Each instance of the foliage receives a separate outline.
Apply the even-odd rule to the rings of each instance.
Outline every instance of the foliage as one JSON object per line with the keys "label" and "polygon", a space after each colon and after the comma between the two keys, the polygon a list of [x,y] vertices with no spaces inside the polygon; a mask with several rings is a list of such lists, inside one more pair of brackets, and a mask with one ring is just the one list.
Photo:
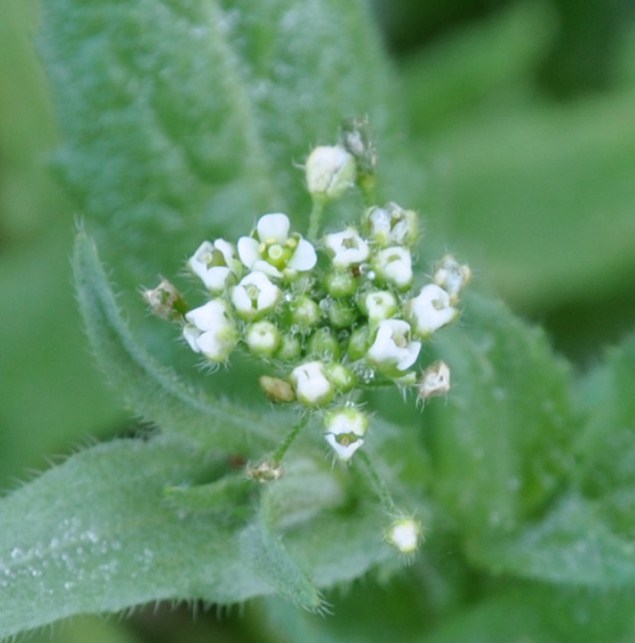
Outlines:
{"label": "foliage", "polygon": [[[623,295],[613,310],[627,320],[628,302],[621,279],[633,266],[633,85],[627,69],[619,90],[573,107],[547,103],[532,93],[528,79],[549,46],[550,16],[544,6],[520,5],[456,39],[401,63],[398,73],[388,65],[364,4],[331,0],[99,1],[48,0],[41,16],[40,49],[55,99],[62,141],[53,163],[72,206],[44,179],[31,207],[32,229],[9,217],[1,221],[10,241],[29,239],[29,249],[2,254],[0,285],[13,313],[2,327],[2,464],[5,481],[15,474],[17,452],[25,466],[90,434],[115,438],[80,450],[0,501],[0,638],[75,615],[114,612],[160,600],[230,605],[255,598],[246,612],[256,640],[354,641],[407,640],[628,640],[632,635],[635,574],[633,508],[635,342],[633,336],[610,350],[583,374],[553,351],[545,334],[523,321],[485,291],[492,282],[516,305],[539,316],[561,301]],[[255,384],[260,369],[249,360],[238,360],[227,373],[201,373],[160,322],[145,315],[137,290],[160,272],[176,274],[188,254],[204,238],[238,237],[265,211],[292,211],[296,227],[307,227],[310,207],[298,170],[313,145],[331,142],[344,116],[369,115],[382,159],[378,195],[421,209],[428,224],[420,253],[448,247],[476,265],[476,286],[463,302],[461,322],[424,345],[426,359],[442,357],[452,368],[453,388],[447,399],[429,399],[422,410],[392,392],[367,392],[365,401],[374,418],[365,449],[399,504],[416,509],[427,539],[407,570],[385,541],[386,518],[374,479],[360,462],[332,467],[313,419],[289,451],[282,480],[263,485],[244,479],[241,467],[272,453],[294,421],[291,413],[265,403]],[[132,415],[126,416],[91,374],[69,289],[65,246],[74,211],[84,222],[75,239],[73,266],[76,294],[93,360]],[[78,619],[76,628],[109,641],[142,640],[138,633]],[[585,356],[589,330],[569,320],[570,345]],[[346,217],[358,204],[353,195],[327,213],[327,225]],[[58,205],[38,221],[43,202]],[[367,576],[365,586],[338,591]],[[46,338],[32,331],[41,322]],[[251,636],[243,623],[239,640]]]}

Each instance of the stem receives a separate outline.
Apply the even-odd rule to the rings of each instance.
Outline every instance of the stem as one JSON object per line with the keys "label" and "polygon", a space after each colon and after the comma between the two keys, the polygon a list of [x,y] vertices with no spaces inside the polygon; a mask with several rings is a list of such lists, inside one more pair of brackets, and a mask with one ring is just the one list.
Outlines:
{"label": "stem", "polygon": [[325,203],[324,199],[317,197],[313,197],[312,202],[312,209],[309,216],[309,225],[307,237],[309,241],[316,242],[319,230],[321,216],[323,212]]}
{"label": "stem", "polygon": [[356,455],[356,461],[360,461],[363,465],[362,470],[366,477],[370,482],[383,507],[389,515],[395,515],[399,513],[398,507],[395,503],[389,490],[379,475],[370,458],[365,451],[360,450]]}
{"label": "stem", "polygon": [[297,436],[307,423],[309,417],[306,413],[292,428],[285,437],[282,443],[274,453],[271,459],[274,465],[279,465],[284,457],[287,451]]}

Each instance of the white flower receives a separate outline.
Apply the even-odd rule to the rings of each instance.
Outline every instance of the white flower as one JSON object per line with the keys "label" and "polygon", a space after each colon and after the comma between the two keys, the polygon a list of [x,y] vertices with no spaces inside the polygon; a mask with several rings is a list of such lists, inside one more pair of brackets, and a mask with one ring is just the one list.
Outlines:
{"label": "white flower", "polygon": [[393,246],[379,251],[374,257],[373,264],[377,276],[381,281],[394,286],[401,290],[409,288],[412,283],[413,278],[411,252],[408,249],[400,246]]}
{"label": "white flower", "polygon": [[245,276],[233,289],[231,295],[232,302],[239,316],[244,319],[250,320],[263,315],[273,309],[278,301],[281,294],[280,288],[273,284],[263,272],[255,271]]}
{"label": "white flower", "polygon": [[325,439],[334,450],[338,458],[343,461],[348,461],[357,449],[363,445],[363,437],[367,430],[369,422],[367,415],[361,411],[353,407],[343,407],[327,413],[325,424]]}
{"label": "white flower", "polygon": [[326,247],[332,254],[332,262],[335,267],[340,268],[345,268],[353,265],[362,263],[369,257],[370,251],[368,244],[359,234],[355,228],[350,227],[341,232],[328,234],[324,237],[324,243]]}
{"label": "white flower", "polygon": [[262,272],[273,278],[294,278],[298,272],[310,271],[317,263],[317,256],[313,245],[296,233],[289,235],[290,222],[287,216],[281,213],[264,214],[258,221],[255,232],[257,239],[252,236],[241,237],[238,242],[238,254],[243,264],[250,270]]}
{"label": "white flower", "polygon": [[389,319],[380,322],[375,339],[367,353],[368,360],[380,369],[390,372],[395,370],[404,371],[416,361],[422,344],[417,341],[411,341],[410,332],[410,326],[407,322],[397,319]]}
{"label": "white flower", "polygon": [[429,366],[422,374],[418,386],[418,399],[423,400],[436,396],[448,393],[450,389],[450,370],[447,364],[442,361],[437,361]]}
{"label": "white flower", "polygon": [[367,316],[370,321],[377,322],[390,318],[395,314],[398,309],[398,303],[396,297],[389,291],[381,290],[383,291],[373,291],[366,295],[364,302],[367,313]]}
{"label": "white flower", "polygon": [[463,287],[468,284],[471,279],[471,269],[465,264],[459,264],[452,255],[445,255],[440,261],[433,278],[434,283],[444,289],[450,296],[451,303],[456,303],[458,300],[458,294]]}
{"label": "white flower", "polygon": [[418,296],[405,303],[405,310],[412,325],[414,334],[419,337],[426,338],[439,328],[453,321],[459,312],[453,306],[452,308],[449,294],[439,286],[432,283],[423,287]]}
{"label": "white flower", "polygon": [[419,545],[422,534],[421,525],[412,518],[402,518],[395,521],[390,528],[386,537],[388,542],[395,547],[402,553],[407,554],[411,554],[415,552]]}
{"label": "white flower", "polygon": [[313,407],[330,401],[334,393],[334,387],[326,376],[323,362],[319,361],[313,361],[302,364],[294,369],[291,374],[290,379],[295,389],[297,399],[306,406]]}
{"label": "white flower", "polygon": [[385,247],[393,244],[405,246],[412,246],[418,237],[418,220],[417,213],[411,210],[405,210],[395,203],[389,203],[383,208],[376,206],[372,207],[366,211],[365,218],[370,238],[380,246]]}
{"label": "white flower", "polygon": [[238,339],[238,335],[236,327],[230,316],[227,303],[220,299],[214,299],[202,306],[189,311],[185,316],[186,323],[183,329],[183,336],[194,352],[201,353],[210,360],[216,362],[224,361],[236,345]]}
{"label": "white flower", "polygon": [[188,265],[192,272],[198,276],[212,293],[221,294],[225,289],[231,275],[240,276],[241,268],[236,256],[236,250],[232,244],[222,239],[217,239],[212,243],[208,241],[204,241],[188,261]]}
{"label": "white flower", "polygon": [[306,161],[305,172],[307,187],[310,194],[328,199],[336,199],[348,189],[354,183],[356,176],[356,165],[354,157],[341,146],[319,146],[313,150]]}
{"label": "white flower", "polygon": [[280,333],[277,327],[273,323],[264,320],[253,323],[249,326],[245,335],[245,341],[249,350],[254,354],[263,357],[271,357],[277,348],[280,342]]}

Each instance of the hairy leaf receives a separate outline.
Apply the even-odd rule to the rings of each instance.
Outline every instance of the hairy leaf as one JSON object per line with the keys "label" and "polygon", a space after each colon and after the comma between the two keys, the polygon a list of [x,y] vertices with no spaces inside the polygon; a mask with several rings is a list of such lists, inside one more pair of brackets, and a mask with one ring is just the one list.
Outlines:
{"label": "hairy leaf", "polygon": [[130,408],[147,420],[157,424],[167,433],[219,448],[248,452],[255,446],[273,442],[287,418],[280,409],[275,416],[263,409],[239,407],[223,399],[215,399],[184,384],[172,370],[160,364],[135,341],[120,314],[92,241],[83,231],[77,235],[73,264],[78,299],[91,346],[99,364],[111,383],[119,392]]}

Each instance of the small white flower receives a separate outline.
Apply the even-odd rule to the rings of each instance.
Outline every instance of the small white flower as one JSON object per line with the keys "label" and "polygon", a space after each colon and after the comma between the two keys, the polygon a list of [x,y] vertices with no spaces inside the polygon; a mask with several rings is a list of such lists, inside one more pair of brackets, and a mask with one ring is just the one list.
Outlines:
{"label": "small white flower", "polygon": [[338,458],[343,461],[348,461],[352,457],[354,453],[364,442],[363,438],[368,428],[369,421],[367,415],[358,409],[351,407],[343,407],[327,413],[325,424],[325,439],[334,450]]}
{"label": "small white flower", "polygon": [[405,321],[397,319],[389,319],[380,322],[375,339],[367,353],[367,359],[381,370],[390,372],[395,370],[404,371],[415,362],[419,354],[421,346],[420,342],[411,340],[411,332],[410,325]]}
{"label": "small white flower", "polygon": [[452,306],[449,294],[442,288],[435,284],[429,284],[422,288],[419,295],[405,303],[405,310],[412,325],[414,334],[419,337],[426,338],[439,328],[453,321],[459,312]]}
{"label": "small white flower", "polygon": [[411,252],[408,249],[400,246],[393,246],[379,251],[374,257],[373,264],[378,279],[401,290],[409,288],[412,283],[413,277]]}
{"label": "small white flower", "polygon": [[471,269],[465,264],[459,264],[452,255],[445,255],[440,261],[433,278],[434,283],[444,289],[450,296],[451,303],[456,303],[458,300],[458,295],[462,288],[470,282],[471,278]]}
{"label": "small white flower", "polygon": [[183,329],[183,336],[194,352],[201,353],[210,360],[216,362],[221,362],[225,360],[236,345],[238,340],[238,335],[236,327],[230,316],[227,303],[220,299],[214,299],[202,306],[190,311],[185,315],[186,323]]}
{"label": "small white flower", "polygon": [[402,553],[407,554],[411,554],[415,552],[420,543],[422,534],[421,525],[412,518],[402,518],[395,521],[390,528],[386,537],[388,542],[395,547]]}
{"label": "small white flower", "polygon": [[450,370],[447,364],[442,361],[437,361],[429,366],[422,374],[418,384],[418,400],[424,400],[436,396],[448,393],[450,389]]}
{"label": "small white flower", "polygon": [[253,323],[249,326],[245,335],[245,342],[249,350],[254,354],[263,357],[271,357],[277,348],[280,342],[280,333],[277,327],[272,323],[264,320]]}
{"label": "small white flower", "polygon": [[217,239],[212,243],[208,241],[204,241],[188,261],[188,265],[192,272],[200,278],[209,291],[215,294],[221,294],[228,284],[228,280],[232,275],[239,276],[241,271],[241,266],[237,259],[235,248],[232,244],[222,239]]}
{"label": "small white flower", "polygon": [[398,311],[398,303],[396,297],[389,291],[383,290],[381,291],[374,291],[367,294],[364,300],[364,304],[367,312],[368,319],[373,322],[379,322],[383,320],[391,318]]}
{"label": "small white flower", "polygon": [[290,222],[287,216],[281,213],[264,214],[258,221],[255,232],[257,238],[250,236],[241,237],[238,242],[238,254],[243,264],[250,270],[262,272],[273,278],[286,278],[290,279],[296,276],[298,272],[305,272],[311,270],[317,262],[317,256],[313,245],[297,233],[289,234]]}
{"label": "small white flower", "polygon": [[311,361],[303,364],[295,368],[291,374],[290,379],[295,389],[297,399],[303,404],[310,407],[318,406],[327,402],[331,399],[334,393],[334,388],[330,381],[326,378],[324,363],[320,361]]}
{"label": "small white flower", "polygon": [[375,206],[366,211],[365,218],[370,238],[381,247],[393,245],[412,246],[417,239],[419,227],[417,213],[411,210],[405,210],[395,203],[390,202],[383,208]]}
{"label": "small white flower", "polygon": [[282,291],[277,286],[273,284],[263,272],[255,271],[245,276],[233,289],[231,295],[232,302],[239,316],[244,319],[249,320],[259,317],[273,309],[280,297]]}
{"label": "small white flower", "polygon": [[328,199],[335,199],[342,195],[346,190],[354,184],[356,176],[356,165],[354,157],[341,146],[319,146],[313,150],[306,161],[305,170],[307,189],[311,195]]}
{"label": "small white flower", "polygon": [[332,255],[332,262],[335,267],[340,268],[344,268],[364,262],[368,259],[370,252],[368,244],[359,234],[355,228],[350,227],[341,232],[328,234],[324,237],[324,243],[326,247]]}

